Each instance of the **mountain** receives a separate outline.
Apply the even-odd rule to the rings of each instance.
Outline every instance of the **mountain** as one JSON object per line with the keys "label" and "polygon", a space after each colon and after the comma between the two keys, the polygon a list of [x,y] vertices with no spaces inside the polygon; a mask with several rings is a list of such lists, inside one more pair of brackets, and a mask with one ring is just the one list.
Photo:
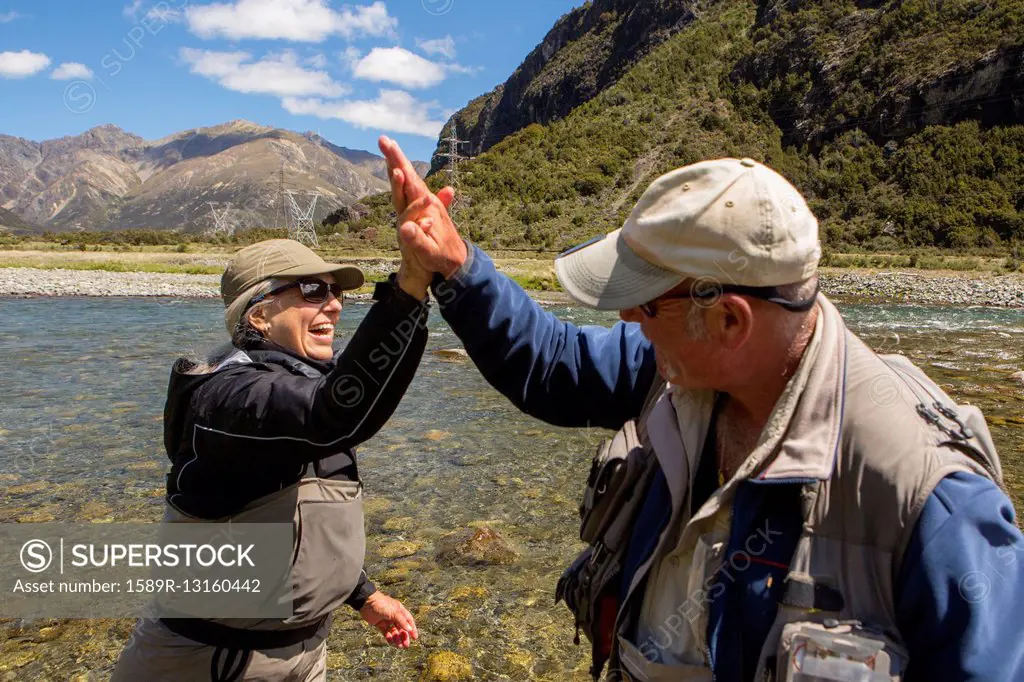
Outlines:
{"label": "mountain", "polygon": [[49,230],[88,230],[146,228],[197,231],[213,227],[218,219],[237,228],[283,225],[286,204],[280,188],[294,191],[301,210],[308,206],[310,192],[320,192],[315,214],[319,218],[364,196],[388,189],[384,158],[368,153],[336,147],[318,136],[262,126],[241,119],[216,126],[185,131],[151,142],[107,124],[78,135],[39,143],[0,134],[0,206]]}
{"label": "mountain", "polygon": [[[703,159],[727,156],[756,158],[784,173],[807,197],[821,221],[826,248],[894,250],[910,246],[1000,250],[1024,241],[1024,0],[755,0],[634,0],[593,0],[564,16],[503,86],[471,102],[448,122],[476,158],[462,166],[460,222],[473,238],[491,247],[561,249],[619,226],[648,184],[663,172]],[[376,213],[368,222],[384,220],[385,196],[365,201]],[[434,172],[443,166],[435,155]]]}
{"label": "mountain", "polygon": [[[316,133],[306,132],[305,137],[316,144],[326,148],[356,166],[368,171],[373,175],[385,181],[388,181],[386,162],[380,155],[362,150],[356,150],[335,145]],[[429,163],[421,161],[412,161],[413,165],[422,178],[428,173],[431,167]]]}
{"label": "mountain", "polygon": [[5,209],[0,208],[0,231],[7,231],[17,233],[35,232],[39,228],[31,224],[26,221],[19,216]]}
{"label": "mountain", "polygon": [[[454,129],[460,139],[467,141],[469,155],[479,154],[511,134],[533,123],[545,124],[562,117],[612,84],[651,50],[694,19],[690,0],[599,0],[587,3],[562,17],[507,81],[493,91],[476,99],[452,117],[444,129],[449,133]],[[444,163],[435,153],[431,170],[437,171]]]}

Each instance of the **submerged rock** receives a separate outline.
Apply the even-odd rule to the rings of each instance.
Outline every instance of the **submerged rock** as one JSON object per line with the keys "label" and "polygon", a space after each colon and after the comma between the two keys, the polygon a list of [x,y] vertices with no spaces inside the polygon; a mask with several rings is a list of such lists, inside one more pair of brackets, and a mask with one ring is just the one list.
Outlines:
{"label": "submerged rock", "polygon": [[488,591],[486,587],[478,586],[470,586],[459,586],[452,590],[450,597],[451,601],[478,600],[483,599],[488,595]]}
{"label": "submerged rock", "polygon": [[384,522],[382,527],[384,531],[393,532],[407,532],[412,530],[416,525],[414,517],[393,517]]}
{"label": "submerged rock", "polygon": [[472,666],[466,659],[451,651],[443,651],[432,654],[429,658],[426,666],[420,678],[420,682],[457,682],[463,680],[469,680],[473,678]]}
{"label": "submerged rock", "polygon": [[397,541],[382,546],[379,552],[382,557],[388,559],[394,559],[412,556],[420,549],[421,545],[413,542],[405,541]]}
{"label": "submerged rock", "polygon": [[485,526],[477,528],[467,528],[442,537],[438,542],[438,550],[436,556],[437,560],[462,565],[472,565],[476,564],[493,565],[513,564],[519,561],[519,555],[507,540],[494,529]]}
{"label": "submerged rock", "polygon": [[434,354],[443,359],[454,361],[463,361],[469,358],[467,351],[461,348],[456,348],[452,349],[441,349],[434,351]]}

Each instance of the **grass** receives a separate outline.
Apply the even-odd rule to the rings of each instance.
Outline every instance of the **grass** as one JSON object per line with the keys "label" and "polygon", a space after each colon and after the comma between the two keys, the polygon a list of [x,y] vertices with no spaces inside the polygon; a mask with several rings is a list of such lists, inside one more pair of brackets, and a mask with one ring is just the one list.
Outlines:
{"label": "grass", "polygon": [[903,269],[972,272],[990,272],[1005,274],[1020,270],[1020,264],[1008,257],[992,257],[921,254],[916,253],[904,254],[861,254],[830,254],[822,261],[825,267],[841,269],[855,268],[876,269]]}
{"label": "grass", "polygon": [[205,265],[187,265],[155,262],[157,263],[113,261],[91,262],[76,260],[64,260],[58,259],[36,260],[21,259],[17,260],[8,260],[0,259],[0,268],[32,268],[53,270],[60,269],[85,271],[130,272],[205,275],[221,275],[225,269],[221,266]]}

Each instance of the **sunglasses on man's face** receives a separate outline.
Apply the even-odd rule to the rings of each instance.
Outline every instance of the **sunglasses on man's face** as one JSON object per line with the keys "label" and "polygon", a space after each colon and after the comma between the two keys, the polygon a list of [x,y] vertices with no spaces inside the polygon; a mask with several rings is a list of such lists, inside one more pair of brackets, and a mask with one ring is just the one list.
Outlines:
{"label": "sunglasses on man's face", "polygon": [[791,301],[781,296],[776,287],[756,287],[736,285],[717,285],[709,287],[704,287],[699,291],[692,289],[685,293],[668,294],[649,302],[638,306],[645,316],[652,319],[658,316],[658,303],[681,299],[688,299],[703,303],[706,307],[709,301],[714,303],[724,293],[733,293],[745,295],[772,303],[790,311],[799,312],[808,310],[815,305],[820,287],[818,282],[812,295],[803,301]]}
{"label": "sunglasses on man's face", "polygon": [[302,297],[307,303],[322,304],[328,299],[329,292],[341,302],[344,290],[341,284],[335,283],[328,284],[324,281],[316,279],[299,279],[272,290],[263,295],[256,297],[251,301],[250,306],[255,304],[271,296],[279,294],[297,287]]}

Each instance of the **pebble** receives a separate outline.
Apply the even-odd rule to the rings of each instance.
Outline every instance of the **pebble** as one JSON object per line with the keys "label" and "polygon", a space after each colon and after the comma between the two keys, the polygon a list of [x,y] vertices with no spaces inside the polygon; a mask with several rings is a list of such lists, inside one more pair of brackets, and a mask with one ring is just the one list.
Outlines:
{"label": "pebble", "polygon": [[[170,273],[124,272],[21,268],[0,268],[0,296],[61,296],[183,298],[219,298],[220,276]],[[371,294],[346,294],[346,300],[370,300]]]}
{"label": "pebble", "polygon": [[[1024,278],[1011,275],[990,275],[979,273],[956,275],[902,272],[858,272],[830,271],[822,274],[822,290],[827,296],[840,300],[968,306],[972,305],[1017,308],[1024,308]],[[219,276],[167,273],[123,272],[21,268],[0,268],[0,296],[115,296],[193,298],[219,298]],[[464,349],[445,349],[436,353],[442,358],[454,360],[465,359]],[[357,300],[370,299],[369,293],[347,296]]]}
{"label": "pebble", "polygon": [[828,272],[821,275],[821,289],[829,298],[889,303],[908,303],[965,306],[985,306],[1015,308],[1024,308],[1024,279],[1013,275],[995,276],[967,273],[957,276],[900,272]]}

